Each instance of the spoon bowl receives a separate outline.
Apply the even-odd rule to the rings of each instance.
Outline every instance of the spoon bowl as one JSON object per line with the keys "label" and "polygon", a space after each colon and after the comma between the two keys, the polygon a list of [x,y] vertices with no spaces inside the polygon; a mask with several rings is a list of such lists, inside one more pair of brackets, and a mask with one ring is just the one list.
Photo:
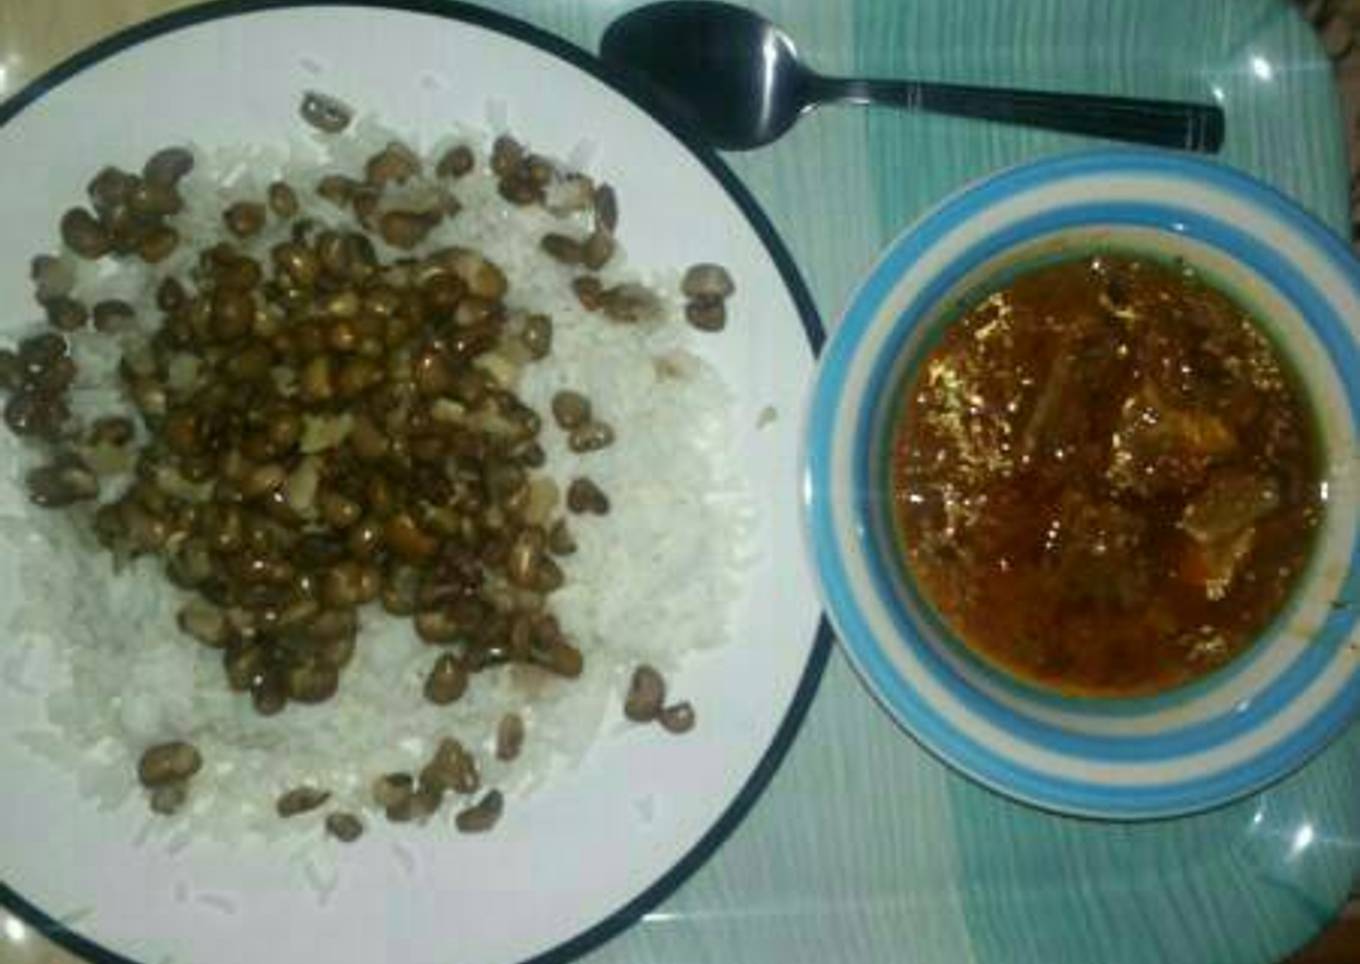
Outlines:
{"label": "spoon bowl", "polygon": [[651,93],[671,114],[701,131],[707,140],[723,150],[742,150],[763,146],[781,137],[812,104],[816,76],[802,64],[792,40],[772,24],[748,10],[721,3],[665,2],[643,7],[614,21],[604,35],[600,49],[604,60],[643,80]]}

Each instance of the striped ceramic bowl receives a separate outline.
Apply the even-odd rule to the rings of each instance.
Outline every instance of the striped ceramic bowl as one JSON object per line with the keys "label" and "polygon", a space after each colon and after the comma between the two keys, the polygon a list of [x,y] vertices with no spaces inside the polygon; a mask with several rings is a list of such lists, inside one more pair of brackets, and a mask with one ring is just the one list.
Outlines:
{"label": "striped ceramic bowl", "polygon": [[[895,241],[856,294],[822,358],[808,414],[804,494],[808,539],[827,609],[850,658],[873,693],[906,730],[945,761],[989,787],[1037,806],[1085,816],[1137,819],[1188,813],[1221,804],[1285,776],[1341,732],[1360,708],[1360,645],[1356,630],[1360,585],[1357,557],[1357,473],[1360,469],[1360,267],[1340,240],[1276,191],[1224,167],[1170,154],[1124,151],[1065,156],[1006,170],[949,198]],[[989,667],[954,640],[911,585],[895,544],[889,503],[890,431],[902,386],[947,307],[991,278],[1028,262],[1100,247],[1125,248],[1183,257],[1252,308],[1286,349],[1311,394],[1325,444],[1327,509],[1313,558],[1292,601],[1251,649],[1221,670],[1186,687],[1152,697],[1120,700],[1076,700],[1029,687]]]}

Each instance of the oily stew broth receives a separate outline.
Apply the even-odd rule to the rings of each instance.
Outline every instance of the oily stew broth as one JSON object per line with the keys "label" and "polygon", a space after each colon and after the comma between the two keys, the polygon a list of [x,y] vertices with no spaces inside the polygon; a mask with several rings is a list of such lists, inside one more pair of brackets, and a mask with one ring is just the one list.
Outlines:
{"label": "oily stew broth", "polygon": [[963,642],[986,659],[1031,682],[1072,693],[1102,696],[1145,695],[1195,679],[1239,655],[1282,607],[1306,563],[1321,515],[1319,442],[1303,392],[1271,345],[1240,306],[1187,269],[1132,256],[1103,254],[1032,270],[992,293],[951,325],[911,377],[893,448],[893,499],[908,564],[922,592]]}

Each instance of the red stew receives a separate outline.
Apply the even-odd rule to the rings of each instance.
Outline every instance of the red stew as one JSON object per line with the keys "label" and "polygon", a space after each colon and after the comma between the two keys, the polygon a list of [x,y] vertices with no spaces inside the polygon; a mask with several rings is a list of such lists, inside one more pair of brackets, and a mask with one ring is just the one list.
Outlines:
{"label": "red stew", "polygon": [[1103,254],[1032,270],[986,297],[949,327],[912,376],[895,438],[892,494],[907,560],[918,587],[957,636],[980,656],[1025,680],[1062,691],[1097,696],[1132,696],[1161,691],[1201,676],[1239,655],[1284,605],[1307,562],[1321,512],[1321,450],[1304,393],[1278,353],[1242,308],[1189,269],[1130,256]]}

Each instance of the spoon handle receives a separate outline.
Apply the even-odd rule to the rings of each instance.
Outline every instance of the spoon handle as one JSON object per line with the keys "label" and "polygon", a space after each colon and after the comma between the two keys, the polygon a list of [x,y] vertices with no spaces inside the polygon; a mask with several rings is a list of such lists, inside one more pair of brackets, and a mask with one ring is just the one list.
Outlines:
{"label": "spoon handle", "polygon": [[934,113],[990,120],[1138,143],[1216,154],[1224,137],[1224,114],[1217,106],[1192,103],[908,81],[819,78],[812,91],[814,101],[835,100],[891,106]]}

